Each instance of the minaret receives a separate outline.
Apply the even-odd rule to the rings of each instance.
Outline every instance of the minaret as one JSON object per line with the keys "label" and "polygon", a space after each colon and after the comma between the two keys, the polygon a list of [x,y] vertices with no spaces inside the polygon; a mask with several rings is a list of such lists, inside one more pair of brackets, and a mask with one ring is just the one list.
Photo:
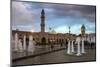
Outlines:
{"label": "minaret", "polygon": [[42,9],[41,14],[41,31],[42,33],[45,32],[45,14],[44,9]]}

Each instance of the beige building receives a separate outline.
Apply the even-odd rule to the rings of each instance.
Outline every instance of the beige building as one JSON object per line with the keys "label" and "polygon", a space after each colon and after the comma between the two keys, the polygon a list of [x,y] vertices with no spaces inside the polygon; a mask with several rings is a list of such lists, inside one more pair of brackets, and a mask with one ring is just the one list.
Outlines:
{"label": "beige building", "polygon": [[[75,34],[70,34],[70,27],[69,27],[69,33],[65,33],[64,35],[63,33],[53,33],[53,32],[45,32],[45,11],[43,10],[41,11],[41,23],[40,23],[40,26],[41,26],[41,32],[27,32],[27,31],[12,30],[12,36],[14,40],[14,35],[15,35],[15,33],[18,33],[19,38],[23,39],[24,35],[26,36],[26,40],[28,40],[29,39],[29,35],[32,35],[34,40],[34,38],[37,43],[60,43],[63,42],[63,43],[66,43],[67,40],[69,39],[70,36],[70,39],[75,39],[76,38],[76,35]],[[85,33],[85,29],[84,29],[86,27],[82,26],[81,32],[83,32],[83,35]],[[82,33],[81,34],[82,34]]]}

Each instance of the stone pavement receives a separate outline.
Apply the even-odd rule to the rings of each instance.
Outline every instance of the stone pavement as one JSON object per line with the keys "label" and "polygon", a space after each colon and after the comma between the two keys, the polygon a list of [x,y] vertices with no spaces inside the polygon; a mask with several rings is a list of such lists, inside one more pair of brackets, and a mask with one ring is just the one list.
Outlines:
{"label": "stone pavement", "polygon": [[35,51],[33,53],[25,51],[23,52],[12,52],[12,61],[15,61],[23,59],[30,57],[37,56],[43,54],[50,53],[51,52],[60,50],[65,49],[65,45],[64,44],[61,48],[61,46],[57,44],[56,46],[55,44],[53,48],[52,49],[50,45],[36,46],[35,47]]}
{"label": "stone pavement", "polygon": [[18,66],[21,65],[34,65],[45,64],[49,64],[62,63],[70,63],[81,62],[85,62],[96,61],[96,53],[95,49],[86,49],[86,54],[84,54],[80,56],[76,56],[75,54],[73,55],[68,55],[65,49],[61,50],[49,53],[37,56],[33,57],[29,57],[25,59],[23,59],[19,61],[13,62],[13,65],[17,66],[18,64]]}

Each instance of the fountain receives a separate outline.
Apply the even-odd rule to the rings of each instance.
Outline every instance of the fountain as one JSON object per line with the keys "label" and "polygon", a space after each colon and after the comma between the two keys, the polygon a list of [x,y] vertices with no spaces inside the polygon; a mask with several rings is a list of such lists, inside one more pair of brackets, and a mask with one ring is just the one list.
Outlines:
{"label": "fountain", "polygon": [[23,48],[22,44],[21,39],[19,39],[18,44],[18,50],[19,52],[23,52]]}
{"label": "fountain", "polygon": [[28,52],[34,52],[33,40],[33,38],[31,34],[29,37],[29,41]]}
{"label": "fountain", "polygon": [[81,55],[80,46],[80,37],[77,37],[76,41],[77,43],[77,54],[75,55],[80,56]]}
{"label": "fountain", "polygon": [[82,38],[82,47],[81,52],[84,53],[85,53],[84,42],[84,38]]}
{"label": "fountain", "polygon": [[74,53],[74,48],[73,41],[75,40],[72,40],[71,47],[71,52]]}
{"label": "fountain", "polygon": [[68,45],[67,54],[71,54],[71,47],[70,40],[68,40]]}

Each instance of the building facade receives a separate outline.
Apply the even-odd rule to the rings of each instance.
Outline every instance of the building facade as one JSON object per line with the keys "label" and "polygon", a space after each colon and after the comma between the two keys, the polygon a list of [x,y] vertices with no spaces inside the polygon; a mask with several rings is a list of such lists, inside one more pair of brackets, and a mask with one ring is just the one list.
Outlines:
{"label": "building facade", "polygon": [[[41,22],[40,24],[41,30],[40,32],[32,32],[22,31],[16,30],[12,30],[12,39],[16,39],[14,37],[15,33],[18,33],[18,37],[21,39],[23,39],[24,36],[26,36],[26,40],[29,40],[29,36],[32,35],[34,40],[38,43],[46,44],[47,43],[63,43],[61,42],[66,43],[67,40],[68,42],[68,39],[72,39],[70,40],[76,39],[76,35],[75,34],[71,34],[70,31],[70,26],[69,29],[69,33],[55,33],[49,32],[45,32],[45,12],[43,8],[41,12],[41,18],[40,16]],[[81,28],[81,33],[82,35],[85,34],[85,27],[83,24]]]}

